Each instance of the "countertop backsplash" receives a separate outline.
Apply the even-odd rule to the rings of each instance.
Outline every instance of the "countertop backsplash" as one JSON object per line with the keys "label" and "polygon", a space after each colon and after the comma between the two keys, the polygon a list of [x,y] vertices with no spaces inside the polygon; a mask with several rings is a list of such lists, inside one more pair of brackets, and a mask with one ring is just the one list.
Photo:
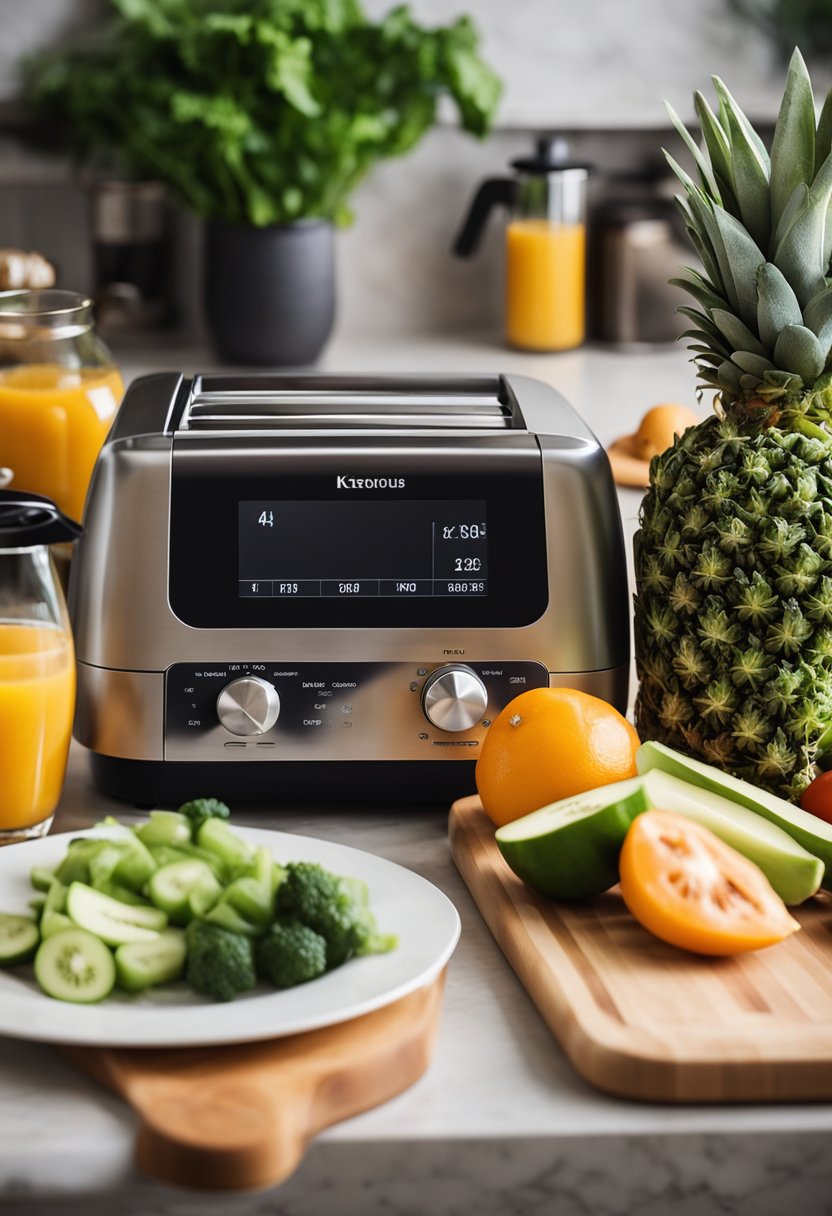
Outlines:
{"label": "countertop backsplash", "polygon": [[[527,154],[540,130],[499,130],[482,143],[445,125],[432,131],[410,156],[380,164],[354,195],[354,223],[337,234],[339,334],[443,333],[451,330],[497,333],[501,326],[503,269],[502,219],[494,216],[476,257],[462,261],[452,256],[449,249],[475,189],[484,177],[503,175],[511,158]],[[32,157],[9,139],[0,143],[0,245],[38,250],[56,264],[60,286],[86,291],[91,283],[89,203],[82,183],[68,165]],[[662,169],[661,149],[673,136],[659,128],[652,131],[565,132],[571,156],[598,166],[590,187],[590,199],[596,203],[615,187],[614,178]],[[199,222],[181,212],[175,218],[175,289],[181,328],[188,342],[202,337],[199,295],[201,244]]]}

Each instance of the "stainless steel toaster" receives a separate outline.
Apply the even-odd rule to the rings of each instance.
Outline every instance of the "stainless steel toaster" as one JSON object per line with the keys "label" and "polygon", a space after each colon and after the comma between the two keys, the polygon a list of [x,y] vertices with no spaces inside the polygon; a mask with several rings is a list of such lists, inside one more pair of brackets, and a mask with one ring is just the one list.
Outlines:
{"label": "stainless steel toaster", "polygon": [[518,376],[374,376],[157,374],[133,382],[99,459],[86,506],[84,536],[73,561],[70,601],[78,664],[76,738],[92,752],[94,780],[104,792],[143,805],[211,794],[231,799],[429,801],[474,791],[474,763],[491,722],[508,701],[525,690],[548,685],[576,686],[625,709],[629,670],[629,606],[620,517],[607,459],[593,434],[557,392],[540,382]]}

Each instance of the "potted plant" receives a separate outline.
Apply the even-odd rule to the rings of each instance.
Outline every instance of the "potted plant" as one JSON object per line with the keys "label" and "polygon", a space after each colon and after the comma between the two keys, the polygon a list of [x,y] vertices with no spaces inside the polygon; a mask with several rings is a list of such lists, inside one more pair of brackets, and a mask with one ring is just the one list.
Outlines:
{"label": "potted plant", "polygon": [[114,13],[108,25],[37,58],[27,66],[27,97],[39,115],[63,133],[80,162],[108,162],[129,176],[162,180],[176,200],[205,220],[205,287],[208,321],[222,356],[247,363],[300,363],[314,360],[328,337],[334,317],[333,227],[350,222],[349,196],[378,160],[408,153],[436,121],[439,98],[451,97],[463,128],[481,137],[488,132],[500,92],[499,80],[478,54],[478,34],[467,16],[436,29],[420,26],[405,5],[393,9],[379,21],[369,20],[359,0],[110,0]]}

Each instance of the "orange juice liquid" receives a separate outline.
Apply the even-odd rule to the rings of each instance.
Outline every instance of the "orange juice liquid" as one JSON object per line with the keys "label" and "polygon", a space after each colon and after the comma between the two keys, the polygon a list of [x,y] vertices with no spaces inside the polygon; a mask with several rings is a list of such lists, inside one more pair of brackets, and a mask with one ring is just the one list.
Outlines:
{"label": "orange juice liquid", "polygon": [[586,232],[584,224],[554,224],[544,219],[525,219],[509,222],[506,235],[506,335],[510,345],[530,350],[551,351],[573,348],[581,344],[585,336],[585,278]]}
{"label": "orange juice liquid", "polygon": [[116,367],[73,370],[50,364],[33,364],[0,370],[0,465],[10,467],[14,473],[12,486],[45,495],[55,500],[62,510],[72,518],[80,520],[93,467],[123,394],[123,383]]}
{"label": "orange juice liquid", "polygon": [[0,831],[30,827],[51,817],[61,795],[70,740],[75,698],[75,675],[74,654],[71,635],[54,627],[22,624],[0,623]]}

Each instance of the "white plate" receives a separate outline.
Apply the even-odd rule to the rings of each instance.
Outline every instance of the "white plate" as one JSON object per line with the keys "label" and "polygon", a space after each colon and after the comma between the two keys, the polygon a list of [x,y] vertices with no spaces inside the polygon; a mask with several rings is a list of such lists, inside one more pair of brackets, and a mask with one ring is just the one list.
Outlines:
{"label": "white plate", "polygon": [[[213,1002],[192,993],[182,982],[132,997],[116,991],[99,1004],[86,1006],[54,1001],[38,988],[30,966],[0,972],[0,1034],[31,1040],[104,1046],[173,1047],[245,1042],[294,1034],[351,1019],[388,1004],[433,981],[449,959],[459,938],[460,920],[454,905],[434,885],[407,869],[360,850],[314,838],[241,827],[234,830],[254,845],[267,845],[278,861],[312,861],[343,875],[365,880],[381,932],[398,934],[399,947],[387,954],[355,959],[314,981],[282,992],[260,987],[229,1002]],[[29,884],[31,866],[55,867],[66,852],[70,838],[109,835],[105,829],[55,835],[0,849],[0,912],[27,913],[27,901],[37,895]]]}

